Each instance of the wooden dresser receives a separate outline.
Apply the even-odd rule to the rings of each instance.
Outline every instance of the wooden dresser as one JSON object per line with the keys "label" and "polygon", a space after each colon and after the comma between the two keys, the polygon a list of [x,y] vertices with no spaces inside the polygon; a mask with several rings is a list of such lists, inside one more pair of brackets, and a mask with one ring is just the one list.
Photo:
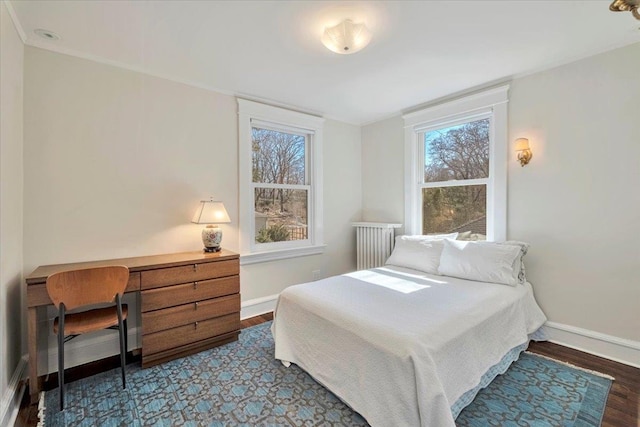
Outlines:
{"label": "wooden dresser", "polygon": [[142,321],[142,366],[145,367],[196,352],[237,339],[240,326],[239,261],[237,257],[204,262],[203,260],[173,267],[142,271],[140,280]]}
{"label": "wooden dresser", "polygon": [[240,332],[239,255],[224,249],[216,253],[191,252],[41,266],[26,277],[27,291],[29,371],[31,402],[37,401],[41,385],[38,368],[37,328],[38,324],[37,313],[39,308],[52,304],[47,292],[45,283],[49,275],[61,271],[109,265],[126,265],[130,272],[129,282],[125,292],[139,292],[142,323],[142,366],[146,367],[237,340]]}

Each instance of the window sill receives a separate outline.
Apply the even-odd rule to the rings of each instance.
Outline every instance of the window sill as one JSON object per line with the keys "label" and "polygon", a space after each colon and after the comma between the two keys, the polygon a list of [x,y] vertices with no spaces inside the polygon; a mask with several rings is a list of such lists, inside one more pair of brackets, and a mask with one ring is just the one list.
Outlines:
{"label": "window sill", "polygon": [[270,251],[266,252],[259,252],[240,255],[240,265],[247,265],[272,261],[284,259],[300,257],[321,254],[325,251],[326,245],[319,245],[315,246],[311,246]]}

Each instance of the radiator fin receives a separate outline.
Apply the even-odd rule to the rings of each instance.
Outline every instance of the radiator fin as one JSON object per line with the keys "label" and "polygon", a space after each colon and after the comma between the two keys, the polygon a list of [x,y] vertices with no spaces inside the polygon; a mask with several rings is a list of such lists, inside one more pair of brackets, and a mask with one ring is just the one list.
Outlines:
{"label": "radiator fin", "polygon": [[351,224],[356,228],[356,239],[357,269],[360,270],[373,268],[383,266],[393,249],[395,236],[395,228],[401,228],[402,224],[388,223],[359,222]]}

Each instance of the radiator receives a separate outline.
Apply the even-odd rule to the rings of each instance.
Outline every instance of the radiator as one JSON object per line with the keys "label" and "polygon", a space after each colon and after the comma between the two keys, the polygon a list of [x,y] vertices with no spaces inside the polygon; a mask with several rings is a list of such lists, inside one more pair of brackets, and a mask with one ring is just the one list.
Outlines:
{"label": "radiator", "polygon": [[352,223],[356,230],[357,269],[360,270],[382,266],[390,255],[394,247],[395,229],[400,228],[402,224],[363,222]]}

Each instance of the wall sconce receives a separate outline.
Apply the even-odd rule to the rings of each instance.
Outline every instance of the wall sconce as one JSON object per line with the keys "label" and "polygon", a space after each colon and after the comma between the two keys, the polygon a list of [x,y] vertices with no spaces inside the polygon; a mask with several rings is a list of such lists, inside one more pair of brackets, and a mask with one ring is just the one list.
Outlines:
{"label": "wall sconce", "polygon": [[222,202],[211,200],[202,200],[192,220],[193,223],[200,224],[207,224],[202,233],[202,239],[204,247],[204,252],[217,252],[221,250],[220,244],[222,239],[222,229],[216,224],[230,223],[230,219],[226,210]]}
{"label": "wall sconce", "polygon": [[529,140],[526,138],[518,138],[515,142],[515,149],[517,153],[517,158],[521,165],[521,166],[528,164],[532,157],[532,153],[529,146]]}

